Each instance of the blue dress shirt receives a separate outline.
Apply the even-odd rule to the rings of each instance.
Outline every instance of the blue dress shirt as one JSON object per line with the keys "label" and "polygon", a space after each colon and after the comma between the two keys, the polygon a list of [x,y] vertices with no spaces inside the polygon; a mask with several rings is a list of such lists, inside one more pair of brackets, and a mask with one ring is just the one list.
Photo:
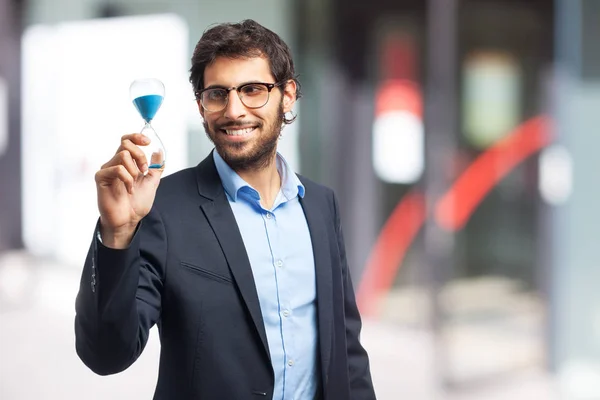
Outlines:
{"label": "blue dress shirt", "polygon": [[239,228],[251,265],[265,327],[275,380],[273,400],[314,400],[318,386],[317,349],[316,291],[314,258],[309,230],[299,198],[304,196],[305,187],[278,152],[276,164],[282,184],[272,208],[268,210],[261,206],[259,193],[229,167],[215,149],[212,155]]}

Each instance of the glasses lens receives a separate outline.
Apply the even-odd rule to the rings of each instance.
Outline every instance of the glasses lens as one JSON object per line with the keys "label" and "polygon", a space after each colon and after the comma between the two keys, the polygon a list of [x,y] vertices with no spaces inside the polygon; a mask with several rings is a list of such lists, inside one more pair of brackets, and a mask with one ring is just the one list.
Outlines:
{"label": "glasses lens", "polygon": [[227,91],[223,89],[216,88],[204,91],[201,95],[201,100],[203,107],[209,111],[219,111],[226,107],[227,101]]}
{"label": "glasses lens", "polygon": [[267,103],[269,96],[269,92],[267,86],[260,84],[249,84],[243,86],[239,88],[240,97],[244,105],[250,108],[259,108],[263,106]]}

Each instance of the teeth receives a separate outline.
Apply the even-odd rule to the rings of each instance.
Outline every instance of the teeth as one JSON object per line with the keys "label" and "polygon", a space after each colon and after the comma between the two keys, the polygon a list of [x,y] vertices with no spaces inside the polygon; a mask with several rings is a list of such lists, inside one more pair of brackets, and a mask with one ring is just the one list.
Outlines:
{"label": "teeth", "polygon": [[256,128],[248,128],[244,129],[226,130],[227,135],[238,136],[246,135],[247,134],[254,130]]}

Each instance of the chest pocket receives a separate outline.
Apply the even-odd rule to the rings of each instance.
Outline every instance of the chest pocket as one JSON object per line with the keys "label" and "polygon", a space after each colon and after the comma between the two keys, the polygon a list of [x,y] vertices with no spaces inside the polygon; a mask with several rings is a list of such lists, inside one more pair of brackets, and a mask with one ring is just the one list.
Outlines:
{"label": "chest pocket", "polygon": [[228,270],[223,271],[223,268],[219,268],[219,271],[215,271],[186,261],[181,261],[180,265],[184,271],[188,271],[192,273],[203,277],[207,279],[226,284],[232,284],[233,282],[232,278]]}

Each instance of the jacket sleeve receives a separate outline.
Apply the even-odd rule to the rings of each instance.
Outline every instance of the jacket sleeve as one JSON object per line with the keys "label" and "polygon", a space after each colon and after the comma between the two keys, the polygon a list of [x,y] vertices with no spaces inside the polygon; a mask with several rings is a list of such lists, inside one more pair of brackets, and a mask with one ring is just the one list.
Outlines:
{"label": "jacket sleeve", "polygon": [[346,330],[347,353],[349,369],[350,400],[371,400],[376,399],[372,382],[368,356],[366,351],[360,343],[360,335],[362,324],[358,308],[356,302],[352,281],[347,263],[346,253],[337,200],[333,194],[333,200],[336,230],[341,263],[344,295],[344,307]]}
{"label": "jacket sleeve", "polygon": [[157,211],[152,210],[140,223],[128,249],[117,250],[106,247],[97,239],[98,224],[84,265],[78,294],[76,299],[75,338],[76,351],[81,360],[94,372],[101,375],[115,374],[124,370],[134,363],[142,352],[147,342],[150,328],[159,321],[161,308],[161,296],[164,278],[167,249],[167,241],[164,226]]}

